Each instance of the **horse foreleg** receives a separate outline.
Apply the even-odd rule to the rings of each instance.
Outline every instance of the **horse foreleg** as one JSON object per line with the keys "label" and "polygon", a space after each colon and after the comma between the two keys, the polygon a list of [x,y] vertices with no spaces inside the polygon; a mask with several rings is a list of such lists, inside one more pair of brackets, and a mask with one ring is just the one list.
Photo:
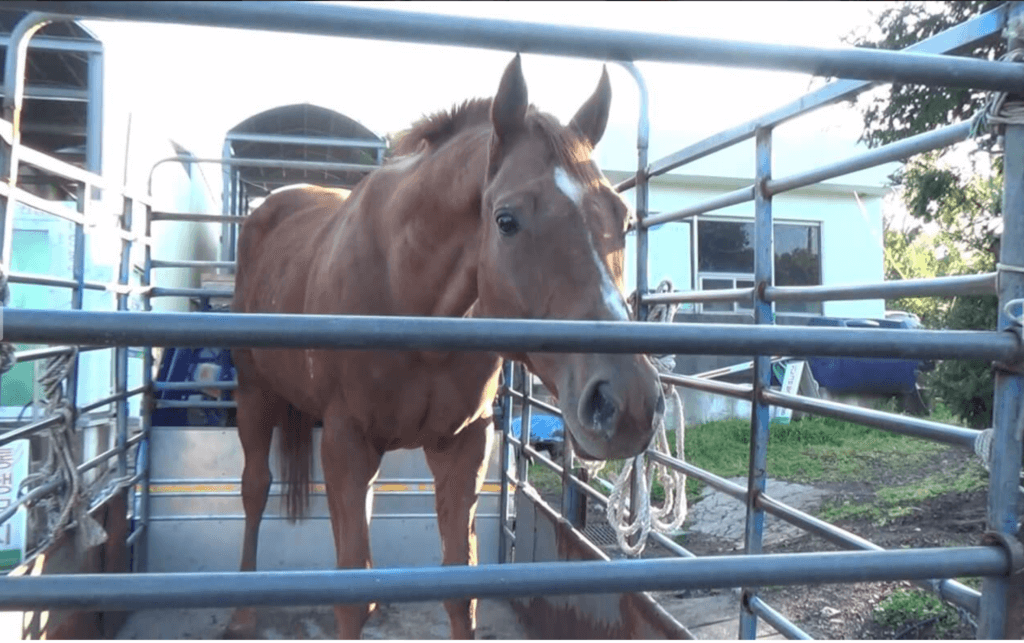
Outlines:
{"label": "horse foreleg", "polygon": [[[435,479],[436,505],[444,565],[476,565],[478,561],[475,517],[479,496],[484,480],[493,439],[492,421],[488,418],[479,420],[434,449],[425,449],[426,459]],[[477,602],[475,598],[445,601],[445,607],[449,615],[453,639],[474,639],[476,631],[476,610]]]}
{"label": "horse foreleg", "polygon": [[[369,519],[371,510],[372,486],[379,470],[382,454],[364,439],[359,431],[350,426],[343,426],[335,413],[324,418],[324,428],[321,446],[321,454],[328,501],[337,554],[337,568],[370,568],[372,564],[369,537]],[[359,639],[374,604],[336,605],[335,611],[338,639]]]}

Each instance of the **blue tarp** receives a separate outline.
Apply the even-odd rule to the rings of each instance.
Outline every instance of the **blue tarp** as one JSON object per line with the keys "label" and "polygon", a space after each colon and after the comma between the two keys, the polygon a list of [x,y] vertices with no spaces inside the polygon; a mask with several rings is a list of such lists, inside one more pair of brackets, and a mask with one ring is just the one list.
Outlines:
{"label": "blue tarp", "polygon": [[[531,443],[546,442],[559,442],[564,440],[564,422],[559,416],[534,414],[531,420]],[[519,438],[521,434],[522,417],[513,417],[511,430],[513,437]]]}

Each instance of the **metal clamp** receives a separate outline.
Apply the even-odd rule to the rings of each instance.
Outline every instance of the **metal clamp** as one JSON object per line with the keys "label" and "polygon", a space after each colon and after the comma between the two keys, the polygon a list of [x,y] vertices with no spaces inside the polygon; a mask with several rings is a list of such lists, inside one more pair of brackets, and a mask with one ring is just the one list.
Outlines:
{"label": "metal clamp", "polygon": [[982,537],[982,544],[990,546],[999,546],[1007,552],[1010,564],[1010,568],[1007,576],[1019,580],[1024,579],[1024,544],[1014,535],[991,531],[986,531]]}

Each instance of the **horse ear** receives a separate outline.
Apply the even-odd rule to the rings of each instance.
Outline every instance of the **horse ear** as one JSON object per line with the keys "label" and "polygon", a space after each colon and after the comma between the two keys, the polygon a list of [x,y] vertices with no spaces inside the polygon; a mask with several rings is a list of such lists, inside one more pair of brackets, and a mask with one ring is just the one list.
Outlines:
{"label": "horse ear", "polygon": [[608,121],[611,99],[611,87],[606,65],[604,66],[597,89],[578,111],[571,121],[571,125],[595,147],[604,134]]}
{"label": "horse ear", "polygon": [[499,141],[507,141],[511,138],[523,127],[528,103],[527,89],[521,66],[521,58],[518,53],[505,69],[496,95],[493,100],[491,110],[491,118],[495,133]]}

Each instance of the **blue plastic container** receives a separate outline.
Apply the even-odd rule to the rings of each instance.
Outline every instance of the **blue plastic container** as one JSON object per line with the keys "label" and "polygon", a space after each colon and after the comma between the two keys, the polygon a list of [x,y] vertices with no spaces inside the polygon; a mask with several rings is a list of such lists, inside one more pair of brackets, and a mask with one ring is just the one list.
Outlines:
{"label": "blue plastic container", "polygon": [[[869,394],[899,394],[913,392],[916,388],[918,374],[926,363],[920,360],[876,358],[812,357],[807,361],[818,384],[836,393]],[[919,327],[915,320],[859,319],[816,317],[810,320],[808,326],[880,329],[905,329]]]}

